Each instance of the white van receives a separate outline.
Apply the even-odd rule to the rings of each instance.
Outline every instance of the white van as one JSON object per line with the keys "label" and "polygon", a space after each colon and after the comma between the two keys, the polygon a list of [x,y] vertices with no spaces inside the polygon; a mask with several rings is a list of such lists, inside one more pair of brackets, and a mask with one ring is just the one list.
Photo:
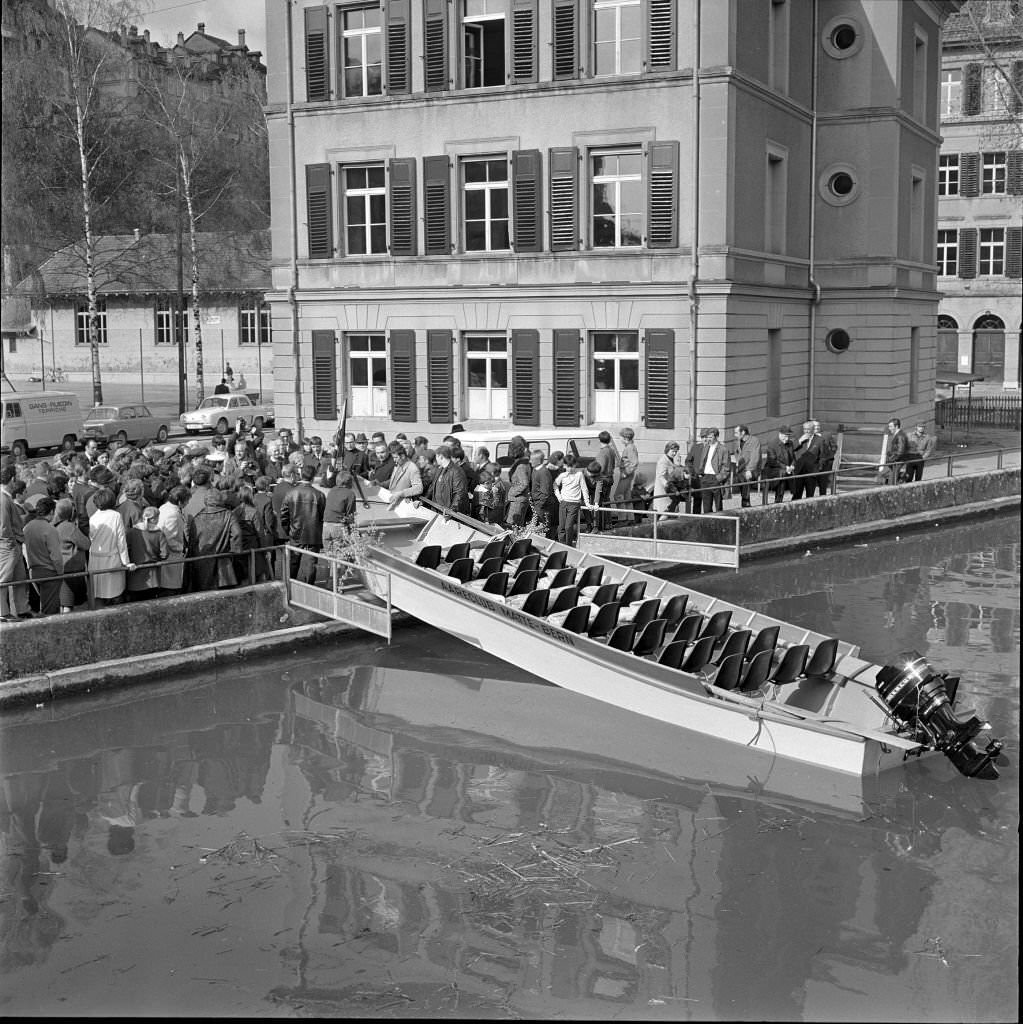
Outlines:
{"label": "white van", "polygon": [[5,388],[2,397],[2,429],[0,433],[0,450],[11,453],[20,458],[30,457],[37,449],[50,448],[72,449],[83,435],[83,418],[78,397],[75,393],[51,391],[20,393]]}
{"label": "white van", "polygon": [[[506,470],[513,463],[509,451],[511,437],[518,436],[524,439],[529,450],[541,450],[548,456],[554,451],[572,454],[585,466],[594,459],[601,445],[598,436],[601,428],[594,427],[586,428],[518,428],[513,427],[503,430],[473,431],[458,432],[452,435],[457,437],[470,462],[474,461],[475,454],[481,446],[488,449],[491,460]],[[617,451],[613,437],[610,446]]]}

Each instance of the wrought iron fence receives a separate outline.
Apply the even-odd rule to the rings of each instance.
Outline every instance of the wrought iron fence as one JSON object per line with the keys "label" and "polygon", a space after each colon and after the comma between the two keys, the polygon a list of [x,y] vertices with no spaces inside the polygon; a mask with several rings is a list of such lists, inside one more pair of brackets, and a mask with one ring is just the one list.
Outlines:
{"label": "wrought iron fence", "polygon": [[940,399],[935,402],[935,422],[937,427],[942,428],[953,426],[969,428],[975,426],[984,426],[1020,430],[1021,426],[1021,407],[1023,407],[1023,397],[1019,393],[998,395],[984,395],[965,399],[961,397]]}

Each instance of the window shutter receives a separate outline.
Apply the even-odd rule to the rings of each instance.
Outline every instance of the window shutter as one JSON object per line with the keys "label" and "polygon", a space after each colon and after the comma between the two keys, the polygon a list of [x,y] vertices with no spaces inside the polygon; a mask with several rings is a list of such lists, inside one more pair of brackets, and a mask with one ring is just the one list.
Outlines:
{"label": "window shutter", "polygon": [[554,363],[553,370],[554,426],[565,427],[578,427],[580,419],[580,331],[575,329],[554,329],[553,348]]}
{"label": "window shutter", "polygon": [[675,355],[674,331],[669,329],[648,329],[645,333],[646,359],[645,383],[646,387],[645,414],[645,425],[652,429],[673,429],[675,424],[675,384],[674,377]]}
{"label": "window shutter", "polygon": [[675,0],[648,0],[647,51],[647,71],[663,71],[674,70],[676,46],[675,11],[676,5]]}
{"label": "window shutter", "polygon": [[429,330],[427,334],[428,398],[428,422],[433,423],[450,423],[454,420],[453,387],[452,330]]}
{"label": "window shutter", "polygon": [[960,158],[960,169],[959,194],[963,196],[974,197],[979,194],[979,177],[980,153],[961,153]]}
{"label": "window shutter", "polygon": [[553,0],[552,48],[553,52],[553,79],[558,80],[575,79],[579,77],[579,25],[578,0]]}
{"label": "window shutter", "polygon": [[518,84],[537,81],[537,0],[513,0],[511,16],[511,83]]}
{"label": "window shutter", "polygon": [[961,228],[959,232],[959,257],[958,276],[963,279],[972,279],[976,277],[977,272],[978,228]]}
{"label": "window shutter", "polygon": [[329,100],[330,91],[328,8],[323,7],[305,9],[306,100],[310,102]]}
{"label": "window shutter", "polygon": [[963,69],[962,113],[965,116],[975,116],[981,112],[982,98],[982,65],[978,63],[969,63]]}
{"label": "window shutter", "polygon": [[393,95],[407,94],[411,93],[410,52],[410,0],[390,0],[385,5],[386,41],[386,57],[387,61],[386,88],[388,94]]}
{"label": "window shutter", "polygon": [[1006,246],[1005,277],[1019,280],[1023,274],[1023,228],[1016,226],[1006,228]]}
{"label": "window shutter", "polygon": [[677,224],[678,220],[678,180],[679,142],[668,141],[651,143],[648,148],[648,222],[647,246],[651,248],[669,248],[678,246]]}
{"label": "window shutter", "polygon": [[1006,183],[1007,193],[1011,195],[1023,195],[1023,150],[1010,150],[1007,154],[1007,178]]}
{"label": "window shutter", "polygon": [[317,164],[306,166],[308,254],[308,259],[330,259],[333,255],[333,237],[331,181],[331,169],[329,164]]}
{"label": "window shutter", "polygon": [[449,85],[448,30],[447,0],[425,0],[424,31],[424,39],[425,87],[427,92],[447,90]]}
{"label": "window shutter", "polygon": [[578,150],[574,147],[552,148],[549,152],[550,196],[550,247],[553,252],[578,249]]}
{"label": "window shutter", "polygon": [[400,422],[415,422],[417,417],[416,369],[415,350],[415,331],[402,329],[389,331],[391,398],[391,419]]}
{"label": "window shutter", "polygon": [[313,416],[315,420],[333,420],[337,415],[337,379],[335,355],[335,333],[331,330],[313,330],[311,335],[312,341],[312,370]]}
{"label": "window shutter", "polygon": [[521,329],[511,331],[512,357],[512,424],[526,426],[540,426],[539,397],[539,332],[534,329]]}
{"label": "window shutter", "polygon": [[514,210],[514,248],[516,252],[541,252],[543,247],[541,211],[542,213],[542,158],[539,150],[513,151],[512,158],[512,167]]}
{"label": "window shutter", "polygon": [[451,251],[450,212],[450,175],[448,156],[425,157],[423,162],[424,176],[425,255],[449,255]]}
{"label": "window shutter", "polygon": [[1015,60],[1012,65],[1011,73],[1012,87],[1010,99],[1010,108],[1012,113],[1017,114],[1023,113],[1023,61]]}
{"label": "window shutter", "polygon": [[414,158],[397,158],[389,161],[389,183],[390,255],[395,256],[413,256],[417,254],[416,189],[416,162]]}

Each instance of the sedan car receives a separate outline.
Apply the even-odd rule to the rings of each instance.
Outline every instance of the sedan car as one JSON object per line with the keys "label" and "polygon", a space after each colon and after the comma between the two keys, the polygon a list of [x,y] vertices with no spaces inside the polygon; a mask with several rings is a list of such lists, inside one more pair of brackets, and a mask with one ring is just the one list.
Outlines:
{"label": "sedan car", "polygon": [[155,417],[146,405],[132,404],[116,406],[98,406],[91,409],[85,418],[82,440],[96,439],[101,442],[115,439],[122,444],[140,444],[153,440],[162,443],[168,439],[169,429],[167,420]]}
{"label": "sedan car", "polygon": [[247,394],[223,394],[208,397],[195,409],[180,416],[179,420],[182,427],[187,433],[197,433],[204,430],[210,430],[218,434],[225,434],[232,430],[239,418],[245,419],[246,426],[262,427],[273,421],[272,407],[259,403],[254,403]]}

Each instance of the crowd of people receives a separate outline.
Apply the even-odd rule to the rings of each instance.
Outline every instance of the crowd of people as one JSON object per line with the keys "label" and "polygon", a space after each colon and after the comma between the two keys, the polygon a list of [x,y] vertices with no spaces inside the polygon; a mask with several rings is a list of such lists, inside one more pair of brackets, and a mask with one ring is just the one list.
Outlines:
{"label": "crowd of people", "polygon": [[[306,582],[315,578],[315,552],[345,553],[364,483],[385,489],[392,510],[405,499],[538,533],[574,546],[581,528],[605,529],[633,521],[635,510],[721,512],[725,493],[738,490],[744,508],[761,486],[778,502],[827,493],[835,454],[835,440],[810,419],[797,437],[787,424],[764,444],[744,424],[735,428],[735,447],[728,449],[716,428],[706,429],[685,455],[679,442],[667,442],[648,486],[640,473],[634,430],[623,426],[616,446],[609,431],[601,431],[593,459],[529,446],[520,435],[512,438],[502,466],[481,446],[468,458],[455,431],[434,448],[424,436],[345,433],[331,446],[315,435],[297,443],[288,427],[270,435],[239,420],[233,432],[198,445],[101,448],[90,439],[81,453],[65,453],[32,466],[7,462],[0,471],[0,614],[5,620],[68,612],[88,601],[102,605],[266,581],[282,573],[277,547],[290,544],[289,574]],[[910,438],[891,420],[883,475],[891,482],[919,479],[936,442],[921,423]]]}

